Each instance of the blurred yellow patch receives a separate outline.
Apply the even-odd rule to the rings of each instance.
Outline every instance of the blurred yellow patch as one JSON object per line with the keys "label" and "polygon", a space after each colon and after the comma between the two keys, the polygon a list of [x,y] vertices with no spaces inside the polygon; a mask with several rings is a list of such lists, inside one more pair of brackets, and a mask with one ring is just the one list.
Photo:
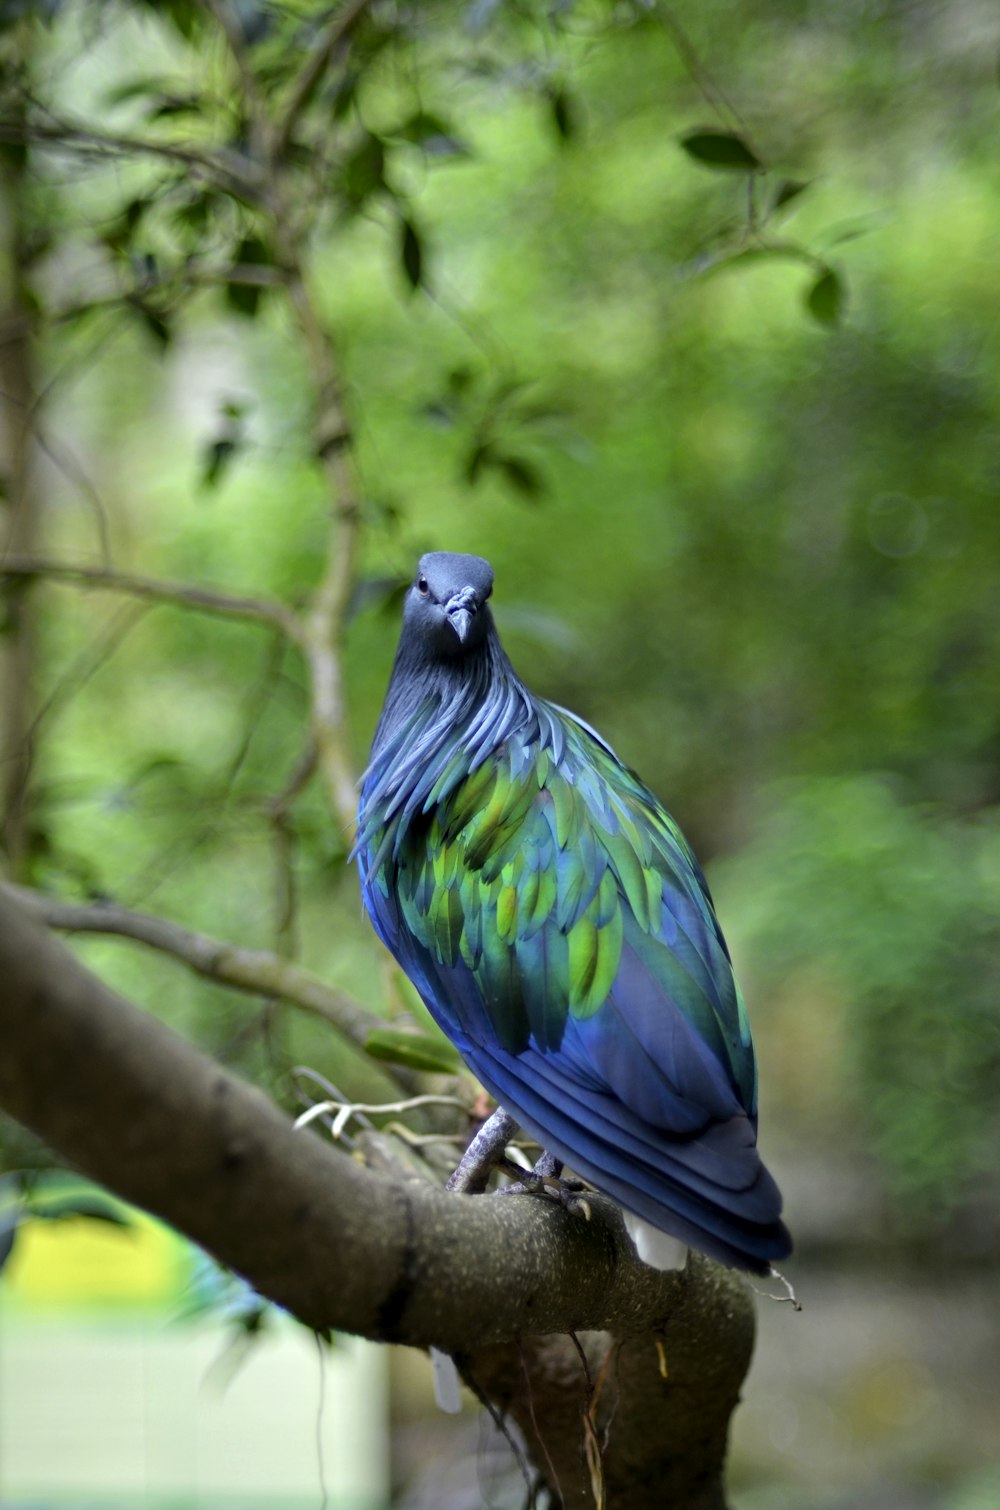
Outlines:
{"label": "blurred yellow patch", "polygon": [[178,1297],[187,1279],[187,1249],[172,1231],[139,1212],[130,1212],[128,1228],[92,1219],[66,1218],[55,1221],[29,1220],[19,1228],[13,1253],[3,1272],[2,1287],[10,1300],[37,1308],[63,1308],[116,1305],[134,1306],[160,1303]]}

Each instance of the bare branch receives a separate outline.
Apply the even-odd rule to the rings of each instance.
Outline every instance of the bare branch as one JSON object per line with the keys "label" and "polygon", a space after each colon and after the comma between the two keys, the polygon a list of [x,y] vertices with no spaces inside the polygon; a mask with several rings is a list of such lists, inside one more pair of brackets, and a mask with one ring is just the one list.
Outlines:
{"label": "bare branch", "polygon": [[105,589],[141,598],[184,605],[204,612],[265,624],[278,629],[294,643],[302,643],[303,630],[295,613],[278,601],[235,596],[186,583],[174,582],[126,573],[104,566],[56,561],[41,556],[11,555],[0,559],[0,575],[21,578],[39,577],[97,589]]}
{"label": "bare branch", "polygon": [[259,203],[261,199],[260,172],[249,159],[231,151],[222,153],[172,142],[99,131],[90,127],[57,120],[47,122],[30,121],[24,124],[0,122],[0,143],[60,148],[80,155],[113,156],[155,156],[181,164],[193,173],[205,176],[224,190],[249,203]]}
{"label": "bare branch", "polygon": [[671,39],[684,68],[709,105],[727,125],[733,121],[749,142],[749,130],[739,111],[710,73],[698,54],[687,33],[671,7],[662,0],[656,0],[655,12]]}
{"label": "bare branch", "polygon": [[316,454],[324,470],[336,526],[331,532],[324,574],[302,623],[301,646],[309,664],[312,696],[312,730],[319,766],[333,811],[347,836],[353,835],[357,802],[356,777],[353,765],[341,660],[343,632],[354,579],[361,511],[352,457],[353,434],[345,408],[334,343],[320,317],[300,263],[288,219],[279,218],[275,228],[289,296],[303,334],[316,400],[314,429]]}
{"label": "bare branch", "polygon": [[371,1031],[384,1025],[382,1019],[349,996],[293,962],[268,951],[247,949],[200,934],[168,920],[104,902],[86,904],[63,901],[27,887],[4,887],[33,917],[60,931],[114,935],[136,941],[175,958],[206,979],[245,992],[277,998],[327,1020],[363,1048]]}
{"label": "bare branch", "polygon": [[284,115],[277,128],[273,148],[273,158],[277,162],[286,154],[298,119],[309,101],[338,49],[349,40],[352,30],[368,7],[370,0],[346,0],[345,4],[333,15],[295,82]]}
{"label": "bare branch", "polygon": [[[30,749],[37,653],[34,605],[21,593],[13,593],[7,609],[4,644],[0,649],[0,685],[5,723],[0,823],[5,851],[16,873],[25,868],[31,840],[27,795],[31,772]],[[4,551],[33,551],[38,547],[41,513],[35,450],[37,442],[30,420],[38,395],[34,356],[26,328],[0,349],[0,449],[4,456],[5,503],[0,507]],[[34,300],[28,282],[30,260],[26,240],[24,199],[26,166],[6,165],[0,190],[0,273],[4,323],[17,326],[29,317]]]}
{"label": "bare branch", "polygon": [[296,799],[310,782],[317,769],[317,754],[314,742],[310,739],[297,761],[282,790],[266,800],[265,810],[269,819],[273,822],[283,822]]}

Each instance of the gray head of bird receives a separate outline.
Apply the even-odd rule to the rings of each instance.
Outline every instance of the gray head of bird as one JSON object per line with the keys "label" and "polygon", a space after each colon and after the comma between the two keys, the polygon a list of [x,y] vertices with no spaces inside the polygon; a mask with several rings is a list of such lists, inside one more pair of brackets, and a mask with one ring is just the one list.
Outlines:
{"label": "gray head of bird", "polygon": [[477,556],[443,552],[430,552],[422,557],[404,603],[404,640],[431,658],[450,660],[466,655],[484,642],[490,627],[490,615],[487,603],[493,588],[493,572],[488,562]]}

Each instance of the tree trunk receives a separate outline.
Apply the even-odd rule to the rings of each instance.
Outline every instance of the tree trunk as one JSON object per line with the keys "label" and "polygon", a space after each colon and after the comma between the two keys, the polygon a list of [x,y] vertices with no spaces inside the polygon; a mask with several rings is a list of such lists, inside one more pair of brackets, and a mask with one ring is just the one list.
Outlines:
{"label": "tree trunk", "polygon": [[[24,199],[28,148],[17,146],[0,147],[0,287],[4,306],[0,319],[0,436],[4,523],[0,533],[5,554],[32,554],[38,545],[39,513],[34,457],[33,424],[36,395],[31,348],[32,306],[27,286],[28,248]],[[27,803],[31,758],[30,738],[33,707],[35,640],[30,585],[9,581],[4,608],[4,633],[0,641],[0,696],[4,713],[0,751],[3,773],[2,837],[11,876],[27,879],[31,842]],[[12,109],[24,117],[25,95],[19,89]],[[20,58],[12,66],[24,66]]]}

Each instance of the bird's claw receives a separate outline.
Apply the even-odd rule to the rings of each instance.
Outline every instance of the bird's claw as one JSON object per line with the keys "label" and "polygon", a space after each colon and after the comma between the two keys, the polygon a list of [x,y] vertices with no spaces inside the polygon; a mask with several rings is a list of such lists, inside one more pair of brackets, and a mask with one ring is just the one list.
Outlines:
{"label": "bird's claw", "polygon": [[528,1170],[516,1163],[503,1151],[517,1129],[517,1122],[499,1106],[472,1140],[461,1161],[447,1183],[447,1189],[465,1193],[480,1193],[484,1191],[491,1171],[498,1169],[510,1177],[510,1182],[496,1192],[502,1195],[529,1194],[545,1196],[556,1201],[573,1214],[579,1214],[589,1221],[592,1216],[591,1206],[582,1193],[586,1188],[581,1181],[561,1179],[563,1162],[544,1150],[532,1169]]}
{"label": "bird's claw", "polygon": [[515,1173],[517,1177],[498,1190],[497,1194],[504,1195],[528,1194],[545,1196],[557,1202],[573,1215],[582,1215],[588,1222],[592,1217],[592,1209],[583,1192],[585,1187],[579,1181],[562,1179],[560,1175],[548,1172],[548,1167],[543,1173],[539,1166],[551,1156],[544,1155],[532,1171],[523,1171],[508,1165],[505,1172]]}

